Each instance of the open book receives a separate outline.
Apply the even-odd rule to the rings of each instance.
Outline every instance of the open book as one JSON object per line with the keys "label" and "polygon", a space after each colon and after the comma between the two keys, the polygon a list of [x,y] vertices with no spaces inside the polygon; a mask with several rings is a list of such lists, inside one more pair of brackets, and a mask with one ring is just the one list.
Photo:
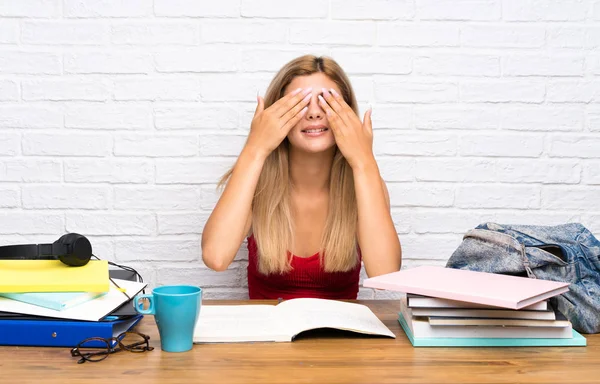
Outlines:
{"label": "open book", "polygon": [[330,328],[370,335],[385,336],[395,338],[395,336],[377,317],[368,307],[360,304],[322,299],[301,298],[288,300],[276,305],[229,305],[225,306],[203,305],[195,328],[193,339],[195,343],[244,342],[270,341],[275,342],[289,342],[302,332],[315,329]]}

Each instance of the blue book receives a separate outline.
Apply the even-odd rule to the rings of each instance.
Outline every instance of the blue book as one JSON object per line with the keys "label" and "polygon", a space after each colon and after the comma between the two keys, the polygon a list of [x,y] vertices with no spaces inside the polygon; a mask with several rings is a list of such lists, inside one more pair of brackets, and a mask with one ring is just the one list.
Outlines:
{"label": "blue book", "polygon": [[[53,319],[33,320],[12,320],[8,319],[0,320],[0,345],[26,346],[71,347],[75,347],[82,341],[88,338],[94,337],[109,338],[118,336],[121,333],[129,330],[135,326],[143,317],[142,315],[137,315],[126,319],[120,319],[112,321],[84,321]],[[89,345],[91,346],[102,346],[100,345]]]}
{"label": "blue book", "polygon": [[3,297],[22,302],[59,311],[66,309],[99,297],[104,295],[108,292],[33,292],[29,293],[0,293],[0,297]]}
{"label": "blue book", "polygon": [[586,339],[574,329],[572,330],[573,338],[478,338],[416,338],[412,333],[403,316],[399,315],[398,321],[406,334],[409,340],[414,347],[525,347],[568,346],[586,346]]}

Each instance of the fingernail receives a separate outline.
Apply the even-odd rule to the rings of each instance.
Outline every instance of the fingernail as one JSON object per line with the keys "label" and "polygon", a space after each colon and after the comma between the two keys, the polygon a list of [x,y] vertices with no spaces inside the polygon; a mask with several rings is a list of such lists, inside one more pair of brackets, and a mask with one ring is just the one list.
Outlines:
{"label": "fingernail", "polygon": [[291,93],[294,95],[298,94],[301,90],[302,92],[302,88],[299,88],[295,90]]}
{"label": "fingernail", "polygon": [[324,94],[330,93],[326,90],[328,89],[322,88],[323,95]]}
{"label": "fingernail", "polygon": [[324,103],[325,101],[322,95],[318,95],[318,99],[322,102]]}
{"label": "fingernail", "polygon": [[303,93],[307,95],[308,94],[312,92],[312,87],[308,87],[310,88],[306,88]]}
{"label": "fingernail", "polygon": [[330,91],[334,96],[338,96],[338,93],[332,88],[331,87]]}

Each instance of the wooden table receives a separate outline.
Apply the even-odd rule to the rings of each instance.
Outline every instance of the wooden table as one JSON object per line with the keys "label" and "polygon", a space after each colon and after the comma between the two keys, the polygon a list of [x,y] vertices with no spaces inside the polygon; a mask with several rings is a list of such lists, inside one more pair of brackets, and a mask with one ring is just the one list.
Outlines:
{"label": "wooden table", "polygon": [[[146,316],[137,329],[151,336],[151,344],[157,349],[141,354],[119,352],[98,363],[77,364],[67,348],[0,347],[0,384],[23,383],[125,383],[129,384],[168,383],[453,383],[600,383],[600,335],[587,335],[588,347],[504,348],[413,348],[397,322],[398,301],[374,301],[357,301],[369,306],[396,335],[396,339],[363,337],[337,333],[322,333],[305,335],[290,343],[205,344],[195,345],[192,351],[183,353],[167,353],[161,351],[157,329],[152,316]],[[203,305],[218,304],[243,304],[247,301],[205,301]]]}

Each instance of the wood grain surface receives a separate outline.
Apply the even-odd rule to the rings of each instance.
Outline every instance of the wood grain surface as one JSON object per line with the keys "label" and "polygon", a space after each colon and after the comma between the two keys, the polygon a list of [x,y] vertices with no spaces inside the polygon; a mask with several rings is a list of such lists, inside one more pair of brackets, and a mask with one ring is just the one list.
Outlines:
{"label": "wood grain surface", "polygon": [[[368,305],[396,335],[397,339],[366,337],[347,333],[323,330],[303,334],[292,343],[196,344],[192,351],[181,353],[162,352],[156,326],[152,316],[146,316],[136,330],[150,335],[155,350],[139,354],[119,352],[98,363],[76,364],[77,359],[70,356],[70,348],[0,347],[0,383],[87,383],[127,384],[166,383],[436,383],[600,383],[600,335],[587,335],[588,347],[418,348],[413,348],[397,322],[398,301],[374,301],[356,301]],[[205,301],[203,305],[245,304],[249,301]],[[265,302],[252,301],[256,304]]]}

